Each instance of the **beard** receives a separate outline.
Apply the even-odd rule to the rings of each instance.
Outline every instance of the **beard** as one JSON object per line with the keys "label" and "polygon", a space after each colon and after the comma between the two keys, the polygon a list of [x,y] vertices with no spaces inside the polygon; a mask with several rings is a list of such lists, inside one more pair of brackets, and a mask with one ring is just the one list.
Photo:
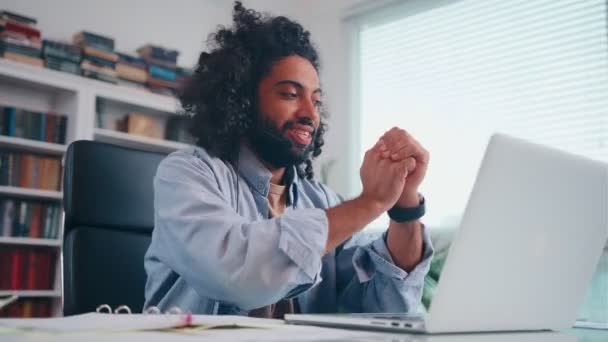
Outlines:
{"label": "beard", "polygon": [[297,124],[307,125],[314,127],[311,121],[307,119],[300,119],[296,121],[288,121],[280,128],[276,127],[271,120],[264,119],[261,114],[256,123],[249,133],[249,140],[253,149],[262,160],[268,163],[275,168],[281,168],[299,165],[309,159],[314,149],[314,145],[317,137],[317,129],[311,133],[311,142],[307,145],[303,145],[295,142],[287,137],[287,131]]}

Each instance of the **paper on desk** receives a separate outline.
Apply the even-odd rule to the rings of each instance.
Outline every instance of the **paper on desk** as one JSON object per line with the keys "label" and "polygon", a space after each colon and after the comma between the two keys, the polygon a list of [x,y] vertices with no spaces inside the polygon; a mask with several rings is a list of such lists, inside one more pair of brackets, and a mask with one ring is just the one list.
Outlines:
{"label": "paper on desk", "polygon": [[59,332],[67,333],[72,332],[85,332],[89,331],[106,332],[160,330],[190,326],[203,328],[238,327],[245,327],[264,328],[283,323],[282,321],[261,319],[237,316],[216,316],[196,315],[189,317],[185,315],[155,315],[133,314],[112,314],[88,313],[74,316],[51,318],[5,319],[0,319],[0,327],[34,331]]}

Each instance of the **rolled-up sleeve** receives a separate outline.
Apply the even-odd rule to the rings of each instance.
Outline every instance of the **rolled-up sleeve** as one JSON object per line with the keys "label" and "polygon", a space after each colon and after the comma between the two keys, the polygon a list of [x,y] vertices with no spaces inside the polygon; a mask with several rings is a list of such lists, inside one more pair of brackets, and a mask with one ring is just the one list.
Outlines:
{"label": "rolled-up sleeve", "polygon": [[338,280],[342,285],[339,299],[341,310],[349,312],[415,312],[420,304],[425,277],[428,272],[433,253],[433,249],[427,229],[423,225],[423,256],[421,262],[412,270],[408,272],[395,265],[386,245],[384,235],[367,244],[361,245],[356,245],[341,250],[337,257]]}
{"label": "rolled-up sleeve", "polygon": [[199,295],[234,304],[245,310],[251,309],[274,303],[289,294],[293,294],[293,290],[320,281],[319,275],[328,232],[328,224],[325,211],[321,209],[290,210],[280,217],[271,219],[252,221],[240,216],[223,194],[211,168],[202,161],[170,156],[161,163],[154,181],[156,225],[153,234],[154,252],[157,258],[181,276]]}
{"label": "rolled-up sleeve", "polygon": [[[386,232],[373,232],[363,231],[358,233],[341,246],[336,249],[336,286],[338,298],[338,310],[342,312],[415,312],[420,306],[425,277],[429,270],[434,251],[428,230],[423,224],[423,255],[419,264],[411,271],[407,272],[396,265],[391,256],[385,241]],[[322,188],[326,194],[329,205],[334,206],[343,201],[341,197],[327,187]]]}

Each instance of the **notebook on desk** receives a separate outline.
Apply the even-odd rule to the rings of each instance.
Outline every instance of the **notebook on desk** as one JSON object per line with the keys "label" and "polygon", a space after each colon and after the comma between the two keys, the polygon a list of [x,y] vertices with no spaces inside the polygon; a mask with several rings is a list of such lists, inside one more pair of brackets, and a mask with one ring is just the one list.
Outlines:
{"label": "notebook on desk", "polygon": [[608,167],[602,163],[504,135],[494,135],[489,142],[460,226],[453,239],[428,316],[415,318],[400,314],[295,314],[284,317],[288,323],[426,333],[501,331],[558,330],[573,327],[576,315],[599,259],[608,234]]}
{"label": "notebook on desk", "polygon": [[144,331],[158,331],[182,328],[215,329],[222,328],[267,328],[284,325],[284,321],[243,316],[197,315],[186,313],[132,314],[126,312],[120,313],[91,312],[72,316],[47,318],[14,318],[0,319],[0,328],[6,328],[29,331],[56,333],[93,332],[106,333]]}

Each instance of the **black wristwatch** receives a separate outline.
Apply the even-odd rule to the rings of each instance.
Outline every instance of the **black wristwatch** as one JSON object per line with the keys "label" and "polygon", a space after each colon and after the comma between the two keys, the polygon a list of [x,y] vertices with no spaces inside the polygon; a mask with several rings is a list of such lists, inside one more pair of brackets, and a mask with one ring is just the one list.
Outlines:
{"label": "black wristwatch", "polygon": [[418,207],[406,208],[402,208],[394,206],[387,212],[389,217],[393,220],[400,223],[405,222],[416,220],[421,218],[425,213],[425,200],[423,196],[419,194],[420,201]]}

